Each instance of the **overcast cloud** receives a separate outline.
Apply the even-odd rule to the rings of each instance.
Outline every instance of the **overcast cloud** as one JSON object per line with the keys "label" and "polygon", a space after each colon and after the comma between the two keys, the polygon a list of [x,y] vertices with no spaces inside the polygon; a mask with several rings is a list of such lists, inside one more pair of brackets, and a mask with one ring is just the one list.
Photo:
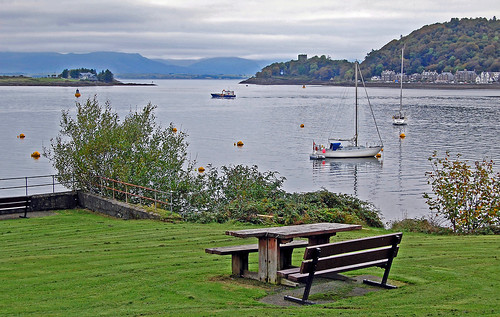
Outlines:
{"label": "overcast cloud", "polygon": [[327,55],[335,59],[362,59],[373,49],[378,49],[391,40],[404,36],[425,25],[448,21],[452,18],[500,17],[500,0],[458,0],[454,1],[418,0],[399,1],[375,0],[270,0],[266,1],[256,0],[100,0],[72,1],[50,0],[0,0],[0,51],[21,52],[40,52],[85,53],[99,51],[113,51],[140,54],[149,58],[175,59],[232,56],[255,59],[273,59],[286,60],[294,58],[301,53],[312,55]]}

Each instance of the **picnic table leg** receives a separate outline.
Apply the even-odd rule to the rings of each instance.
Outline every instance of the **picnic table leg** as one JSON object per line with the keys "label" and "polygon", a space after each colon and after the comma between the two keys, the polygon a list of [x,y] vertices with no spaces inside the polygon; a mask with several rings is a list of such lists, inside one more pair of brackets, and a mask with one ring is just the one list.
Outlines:
{"label": "picnic table leg", "polygon": [[289,249],[285,249],[280,251],[280,266],[278,270],[285,269],[291,267],[292,263],[292,259],[293,249],[291,248]]}
{"label": "picnic table leg", "polygon": [[278,284],[278,277],[277,272],[280,268],[281,257],[280,252],[280,240],[276,238],[259,238],[259,270],[258,274],[259,280],[270,283],[274,284]]}
{"label": "picnic table leg", "polygon": [[243,276],[244,272],[249,270],[248,269],[248,252],[238,252],[240,253],[236,253],[232,254],[232,274],[238,276]]}
{"label": "picnic table leg", "polygon": [[267,282],[267,266],[268,260],[267,253],[267,239],[265,238],[259,238],[258,248],[259,264],[258,273],[258,277],[260,281]]}
{"label": "picnic table leg", "polygon": [[325,244],[330,242],[330,237],[333,235],[335,235],[335,233],[331,234],[322,235],[312,236],[308,238],[309,244],[310,246],[313,245]]}

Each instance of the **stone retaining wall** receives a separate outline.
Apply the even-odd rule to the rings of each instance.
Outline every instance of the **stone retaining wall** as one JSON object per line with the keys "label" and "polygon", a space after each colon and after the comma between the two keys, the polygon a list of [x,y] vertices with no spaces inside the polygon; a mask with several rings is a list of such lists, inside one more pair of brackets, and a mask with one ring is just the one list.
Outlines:
{"label": "stone retaining wall", "polygon": [[47,211],[53,210],[72,209],[80,207],[105,214],[116,218],[125,219],[161,219],[161,216],[157,214],[148,212],[138,207],[126,203],[92,194],[79,191],[73,191],[71,192],[65,192],[48,194],[34,195],[30,197],[31,199],[30,207],[28,211],[28,217],[30,212]]}
{"label": "stone retaining wall", "polygon": [[78,205],[78,201],[77,192],[65,192],[61,193],[55,193],[49,194],[35,195],[31,196],[31,211],[43,211],[63,209],[75,209]]}
{"label": "stone retaining wall", "polygon": [[79,206],[117,218],[126,219],[160,219],[160,216],[152,213],[149,213],[140,208],[115,200],[103,197],[96,195],[78,191],[78,200]]}

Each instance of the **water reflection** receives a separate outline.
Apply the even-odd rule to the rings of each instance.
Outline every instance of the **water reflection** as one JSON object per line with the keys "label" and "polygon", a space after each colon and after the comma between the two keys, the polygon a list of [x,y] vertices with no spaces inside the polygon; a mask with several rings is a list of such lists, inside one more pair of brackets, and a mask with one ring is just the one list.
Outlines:
{"label": "water reflection", "polygon": [[[373,184],[373,176],[379,174],[383,166],[383,160],[380,160],[374,157],[368,158],[360,158],[338,159],[332,158],[321,160],[313,160],[313,174],[318,176],[327,174],[330,178],[332,182],[343,187],[345,191],[351,192],[349,188],[352,188],[352,194],[358,197],[359,193],[358,190],[360,186],[365,186]],[[368,183],[360,183],[364,180]]]}

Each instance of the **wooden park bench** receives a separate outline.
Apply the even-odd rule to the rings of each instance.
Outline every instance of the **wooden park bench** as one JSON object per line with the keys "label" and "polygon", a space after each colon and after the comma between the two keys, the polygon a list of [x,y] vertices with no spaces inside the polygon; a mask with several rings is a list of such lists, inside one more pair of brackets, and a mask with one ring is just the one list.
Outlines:
{"label": "wooden park bench", "polygon": [[20,196],[18,197],[12,197],[0,198],[0,214],[6,214],[19,213],[23,212],[25,216],[19,216],[26,219],[27,213],[31,207],[31,200],[29,196]]}
{"label": "wooden park bench", "polygon": [[[204,251],[209,254],[226,255],[232,255],[232,275],[244,277],[257,278],[251,274],[253,273],[248,271],[248,254],[254,252],[258,252],[258,244],[247,244],[249,245],[244,245],[221,247],[208,248]],[[307,246],[309,241],[301,240],[292,240],[291,242],[280,244],[281,264],[282,267],[286,268],[291,265],[291,261],[293,249]]]}
{"label": "wooden park bench", "polygon": [[381,282],[376,282],[368,280],[362,280],[366,284],[373,285],[391,289],[397,287],[387,284],[387,281],[393,258],[397,256],[400,242],[402,238],[402,233],[390,234],[332,243],[310,246],[306,248],[303,261],[300,268],[291,268],[278,271],[278,275],[282,278],[297,282],[305,282],[306,284],[302,299],[289,296],[285,296],[285,300],[293,301],[302,304],[315,304],[308,300],[310,290],[314,276],[330,275],[375,266],[386,269]]}

